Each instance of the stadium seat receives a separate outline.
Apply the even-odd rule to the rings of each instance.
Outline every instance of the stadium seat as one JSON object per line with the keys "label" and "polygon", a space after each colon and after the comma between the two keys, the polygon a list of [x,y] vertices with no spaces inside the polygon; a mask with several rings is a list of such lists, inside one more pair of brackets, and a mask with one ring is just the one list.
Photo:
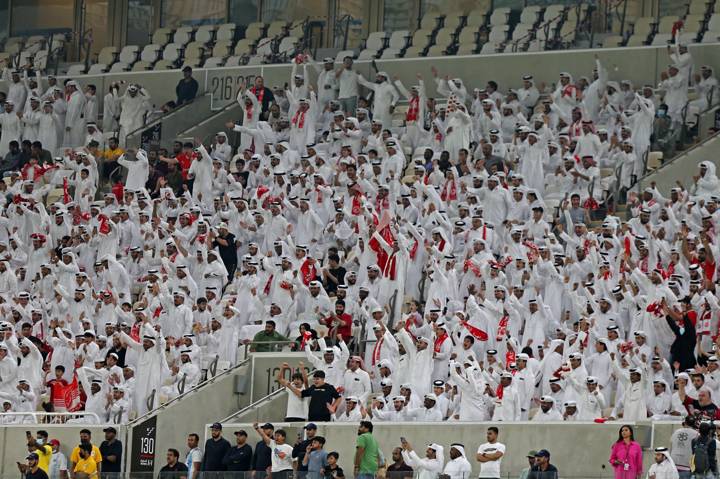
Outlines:
{"label": "stadium seat", "polygon": [[365,48],[376,52],[384,48],[388,37],[387,33],[383,31],[379,31],[377,32],[373,32],[369,34],[367,39],[365,43]]}
{"label": "stadium seat", "polygon": [[193,27],[181,27],[176,30],[173,36],[173,43],[180,45],[186,45],[192,40],[193,34]]}
{"label": "stadium seat", "polygon": [[400,55],[400,51],[391,48],[387,48],[382,52],[381,59],[389,59],[398,58]]}
{"label": "stadium seat", "polygon": [[448,29],[452,29],[455,31],[460,27],[463,21],[464,14],[457,12],[453,12],[455,13],[450,13],[444,18],[443,23],[443,28]]}
{"label": "stadium seat", "polygon": [[684,20],[684,26],[682,30],[692,32],[698,32],[703,30],[705,19],[705,15],[687,15]]}
{"label": "stadium seat", "polygon": [[397,50],[402,50],[407,47],[408,40],[411,36],[410,32],[406,30],[397,30],[399,31],[394,31],[391,35],[388,43],[388,47],[393,48]]}
{"label": "stadium seat", "polygon": [[283,55],[289,57],[295,54],[297,46],[299,42],[299,38],[289,36],[283,38],[280,42],[278,49],[278,54]]}
{"label": "stadium seat", "polygon": [[672,38],[671,34],[663,33],[657,33],[653,39],[651,43],[651,45],[656,46],[665,46],[671,43],[672,39]]}
{"label": "stadium seat", "polygon": [[232,66],[238,66],[243,64],[243,58],[240,56],[231,56],[225,61],[225,66],[229,67]]}
{"label": "stadium seat", "polygon": [[623,37],[618,35],[610,35],[605,38],[602,44],[603,48],[613,48],[621,46],[621,45],[623,41]]}
{"label": "stadium seat", "polygon": [[718,1],[716,0],[712,10],[712,13],[720,13],[720,1]]}
{"label": "stadium seat", "polygon": [[268,26],[267,33],[267,37],[274,37],[283,34],[284,29],[288,27],[288,22],[284,21],[274,21]]}
{"label": "stadium seat", "polygon": [[174,69],[176,68],[175,63],[167,60],[163,59],[157,62],[153,67],[154,70],[167,70]]}
{"label": "stadium seat", "polygon": [[449,29],[442,27],[436,34],[434,42],[434,45],[439,46],[445,49],[450,46],[455,42],[455,29]]}
{"label": "stadium seat", "polygon": [[444,16],[436,12],[427,12],[422,16],[420,23],[420,28],[418,29],[433,31],[438,27],[439,18],[440,19]]}
{"label": "stadium seat", "polygon": [[67,72],[67,76],[70,76],[81,75],[85,74],[86,68],[84,64],[73,64],[68,68]]}
{"label": "stadium seat", "polygon": [[250,23],[247,28],[245,32],[245,38],[252,40],[258,40],[264,36],[265,28],[265,24],[260,22]]}
{"label": "stadium seat", "polygon": [[376,58],[378,52],[376,50],[368,49],[363,49],[359,54],[357,59],[360,61],[365,60],[370,60]]}
{"label": "stadium seat", "polygon": [[158,60],[162,46],[158,44],[149,44],[144,47],[141,53],[140,57],[141,61],[147,63],[152,64]]}
{"label": "stadium seat", "polygon": [[253,55],[255,56],[251,56],[248,60],[247,65],[260,65],[265,63],[264,57],[260,55]]}
{"label": "stadium seat", "polygon": [[234,48],[233,55],[238,56],[247,55],[251,53],[255,43],[253,40],[247,39],[240,39]]}
{"label": "stadium seat", "polygon": [[544,51],[545,49],[545,41],[540,39],[534,39],[529,42],[526,47],[525,51],[530,52],[535,52]]}
{"label": "stadium seat", "polygon": [[273,55],[273,38],[271,37],[261,38],[257,43],[256,54],[261,56],[268,55]]}
{"label": "stadium seat", "polygon": [[170,42],[170,37],[171,39],[173,33],[172,29],[168,28],[158,28],[154,33],[152,37],[152,44],[163,46]]}
{"label": "stadium seat", "polygon": [[[90,75],[95,75],[102,74],[108,72],[108,68],[106,64],[101,63],[97,63],[90,66],[87,73]],[[117,70],[112,70],[112,69],[109,71],[119,71]]]}
{"label": "stadium seat", "polygon": [[222,57],[209,57],[205,62],[203,66],[205,68],[212,68],[221,67],[225,63],[225,59]]}
{"label": "stadium seat", "polygon": [[692,0],[688,7],[688,15],[704,15],[707,13],[709,4],[706,0]]}
{"label": "stadium seat", "polygon": [[219,57],[224,58],[230,55],[232,48],[232,40],[218,40],[214,45],[212,51],[212,57]]}
{"label": "stadium seat", "polygon": [[46,42],[45,37],[38,35],[30,36],[25,43],[23,51],[25,51],[32,55],[39,51],[44,47]]}
{"label": "stadium seat", "polygon": [[559,35],[562,42],[568,43],[574,41],[577,33],[577,26],[578,25],[566,22],[560,27]]}
{"label": "stadium seat", "polygon": [[523,24],[535,25],[538,21],[542,12],[542,8],[538,6],[526,6],[521,13],[520,19],[520,23]]}
{"label": "stadium seat", "polygon": [[480,54],[493,54],[497,53],[500,46],[500,43],[492,41],[489,41],[483,44],[481,49]]}
{"label": "stadium seat", "polygon": [[483,9],[476,9],[468,13],[466,20],[466,27],[470,26],[475,27],[479,27],[484,25],[486,21],[487,17],[487,10]]}
{"label": "stadium seat", "polygon": [[720,32],[711,32],[707,31],[703,36],[701,43],[715,43],[720,42]]}
{"label": "stadium seat", "polygon": [[431,57],[442,56],[446,54],[446,50],[445,47],[438,45],[434,45],[427,50],[426,56]]}
{"label": "stadium seat", "polygon": [[659,33],[668,34],[672,34],[673,25],[680,19],[675,16],[666,16],[661,18],[658,24],[657,31]]}
{"label": "stadium seat", "polygon": [[138,61],[133,64],[131,71],[145,71],[149,70],[152,66],[152,65],[146,62],[142,61]]}
{"label": "stadium seat", "polygon": [[645,45],[645,44],[647,40],[647,36],[643,35],[633,35],[631,36],[630,36],[626,44],[626,46],[633,47],[641,46]]}
{"label": "stadium seat", "polygon": [[716,13],[712,15],[708,21],[706,32],[716,32],[720,33],[720,13]]}
{"label": "stadium seat", "polygon": [[[130,67],[128,64],[122,62],[115,62],[110,68],[109,72],[113,73],[129,71]],[[92,66],[91,68],[88,73],[88,74],[92,74]],[[95,66],[97,65],[92,65]]]}
{"label": "stadium seat", "polygon": [[221,41],[233,41],[235,37],[236,27],[235,23],[227,23],[218,26],[215,37],[216,42]]}
{"label": "stadium seat", "polygon": [[203,43],[194,41],[188,44],[185,49],[184,54],[184,59],[200,59],[200,60],[204,57],[205,49],[206,49]]}
{"label": "stadium seat", "polygon": [[526,41],[530,38],[528,34],[533,31],[533,25],[529,24],[521,24],[516,25],[512,35],[512,40],[517,41],[522,39]]}
{"label": "stadium seat", "polygon": [[207,44],[213,42],[217,28],[217,25],[201,25],[195,33],[195,41],[203,44]]}
{"label": "stadium seat", "polygon": [[118,61],[131,65],[137,60],[139,53],[139,47],[136,45],[126,45],[120,52],[118,57]]}
{"label": "stadium seat", "polygon": [[545,9],[543,19],[544,21],[548,21],[553,19],[564,14],[567,8],[565,5],[554,4],[552,5],[548,5]]}
{"label": "stadium seat", "polygon": [[112,46],[108,46],[101,49],[98,55],[98,63],[101,63],[109,65],[113,64],[117,60],[118,56],[118,51],[117,47]]}
{"label": "stadium seat", "polygon": [[163,60],[171,62],[175,62],[182,58],[183,46],[175,43],[167,44],[163,50],[162,56]]}
{"label": "stadium seat", "polygon": [[502,25],[506,25],[508,21],[511,12],[509,8],[498,8],[494,9],[490,17],[489,22],[491,26]]}
{"label": "stadium seat", "polygon": [[488,42],[499,43],[503,42],[507,40],[509,27],[508,25],[497,25],[493,27],[488,36]]}
{"label": "stadium seat", "polygon": [[430,39],[432,35],[432,32],[427,30],[418,30],[413,33],[412,46],[425,47],[429,46]]}
{"label": "stadium seat", "polygon": [[300,39],[304,38],[305,34],[305,21],[299,21],[290,25],[288,32],[288,36],[292,36]]}
{"label": "stadium seat", "polygon": [[404,57],[407,58],[416,58],[420,56],[425,49],[425,47],[411,46],[405,50]]}
{"label": "stadium seat", "polygon": [[477,49],[477,45],[474,41],[473,43],[460,43],[456,52],[456,55],[471,55],[475,53]]}
{"label": "stadium seat", "polygon": [[656,22],[654,17],[641,17],[636,20],[634,24],[633,35],[644,36],[646,38],[653,33]]}
{"label": "stadium seat", "polygon": [[691,44],[698,43],[699,32],[695,31],[683,31],[680,35],[679,39],[679,43],[686,45]]}
{"label": "stadium seat", "polygon": [[199,68],[202,64],[202,59],[194,58],[189,58],[191,59],[186,58],[181,67],[181,69],[186,67],[187,66],[191,67],[192,68]]}
{"label": "stadium seat", "polygon": [[35,55],[33,59],[33,64],[34,68],[41,70],[45,70],[47,65],[48,55],[48,50],[39,50]]}
{"label": "stadium seat", "polygon": [[465,26],[458,36],[458,46],[461,47],[464,45],[471,44],[476,47],[478,32],[475,27],[471,27]]}

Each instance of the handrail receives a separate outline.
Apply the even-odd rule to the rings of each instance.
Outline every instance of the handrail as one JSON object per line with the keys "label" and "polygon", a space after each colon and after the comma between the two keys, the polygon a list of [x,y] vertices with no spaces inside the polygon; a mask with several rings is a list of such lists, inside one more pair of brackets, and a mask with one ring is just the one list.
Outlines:
{"label": "handrail", "polygon": [[217,379],[225,376],[237,371],[240,368],[250,363],[250,358],[246,358],[232,368],[226,370],[215,376],[197,384],[196,386],[171,400],[160,405],[156,408],[147,412],[131,421],[127,422],[129,426],[139,424],[153,415],[164,409],[192,393],[199,390],[212,383]]}
{"label": "handrail", "polygon": [[0,417],[15,416],[21,416],[23,417],[32,416],[37,424],[38,417],[75,417],[79,416],[84,417],[91,417],[95,419],[99,425],[103,423],[100,418],[96,413],[87,411],[67,412],[23,412],[14,411],[10,412],[4,412],[0,413]]}
{"label": "handrail", "polygon": [[[245,348],[244,353],[247,358],[248,353],[255,352],[259,352],[257,351],[248,351],[251,347],[259,345],[267,345],[271,347],[278,345],[289,345],[297,343],[293,340],[281,341],[265,341],[255,342],[251,340],[243,344]],[[279,350],[271,349],[272,350],[267,352],[276,352]],[[265,352],[267,351],[258,351],[260,352]]]}
{"label": "handrail", "polygon": [[[699,147],[703,147],[708,141],[717,137],[720,135],[720,131],[718,131],[708,137],[702,141],[692,145],[688,149],[684,150],[679,154],[672,158],[667,161],[663,160],[662,169],[680,159]],[[647,172],[641,177],[643,178],[638,179],[637,183],[640,183],[645,180],[646,177],[658,171],[659,169]]]}
{"label": "handrail", "polygon": [[268,395],[261,398],[227,417],[218,422],[223,423],[230,421],[236,417],[252,409],[257,407],[261,403],[266,402],[273,399],[277,396],[286,391],[286,389],[282,387],[273,391]]}
{"label": "handrail", "polygon": [[150,122],[144,124],[140,127],[127,133],[125,138],[140,134],[145,130],[150,127],[154,126],[168,119],[172,115],[179,113],[185,113],[183,110],[195,103],[195,100],[201,96],[210,95],[207,92],[197,96],[193,100],[189,101],[178,106],[174,109],[166,114]]}

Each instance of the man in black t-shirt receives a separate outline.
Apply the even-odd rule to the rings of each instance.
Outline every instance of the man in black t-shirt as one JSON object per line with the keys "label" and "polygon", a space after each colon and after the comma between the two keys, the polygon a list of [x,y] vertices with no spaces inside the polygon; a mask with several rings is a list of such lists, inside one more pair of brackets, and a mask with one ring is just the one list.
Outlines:
{"label": "man in black t-shirt", "polygon": [[18,468],[23,475],[25,479],[48,479],[48,476],[46,472],[39,468],[39,455],[33,452],[26,457],[27,465],[17,462]]}
{"label": "man in black t-shirt", "polygon": [[179,461],[179,451],[170,447],[167,453],[167,464],[160,469],[160,479],[187,479],[188,473],[188,469],[186,465]]}
{"label": "man in black t-shirt", "polygon": [[342,400],[342,398],[333,385],[325,383],[325,371],[318,370],[313,373],[313,385],[303,390],[299,390],[290,383],[285,384],[295,395],[302,398],[309,397],[308,416],[309,421],[324,421],[326,422],[331,420],[331,414],[334,414]]}
{"label": "man in black t-shirt", "polygon": [[228,281],[232,282],[237,265],[237,250],[235,236],[228,231],[228,225],[223,222],[218,225],[217,229],[218,233],[216,234],[211,229],[210,236],[213,248],[217,248],[228,273]]}
{"label": "man in black t-shirt", "polygon": [[247,433],[243,430],[239,430],[234,433],[236,440],[236,445],[230,448],[226,453],[223,462],[226,466],[228,471],[251,471],[253,454],[252,447],[247,442]]}
{"label": "man in black t-shirt", "polygon": [[108,473],[121,473],[122,457],[122,443],[116,439],[117,432],[114,427],[109,427],[102,430],[105,434],[105,439],[99,447],[102,458],[102,473],[104,477]]}

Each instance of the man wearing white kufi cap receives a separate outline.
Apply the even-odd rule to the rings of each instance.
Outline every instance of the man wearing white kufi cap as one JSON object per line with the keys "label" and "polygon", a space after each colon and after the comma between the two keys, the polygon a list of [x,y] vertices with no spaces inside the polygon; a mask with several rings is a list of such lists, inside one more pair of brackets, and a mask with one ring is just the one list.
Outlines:
{"label": "man wearing white kufi cap", "polygon": [[654,462],[650,467],[648,473],[648,478],[653,479],[679,479],[679,474],[674,462],[667,447],[656,447],[654,451]]}
{"label": "man wearing white kufi cap", "polygon": [[601,392],[598,378],[589,375],[586,379],[586,388],[582,390],[578,400],[578,420],[593,420],[603,416],[603,410],[607,405],[605,395]]}
{"label": "man wearing white kufi cap", "polygon": [[387,129],[392,123],[392,112],[399,99],[399,94],[394,86],[390,81],[389,75],[386,72],[380,71],[376,73],[376,80],[374,84],[364,79],[362,75],[359,75],[358,80],[359,83],[374,92],[374,117],[379,119]]}
{"label": "man wearing white kufi cap", "polygon": [[410,443],[403,439],[401,444],[403,448],[402,455],[406,464],[410,466],[415,470],[417,479],[434,479],[443,471],[444,457],[444,451],[443,447],[435,443],[428,445],[424,458],[420,458],[418,454],[413,449]]}
{"label": "man wearing white kufi cap", "polygon": [[450,445],[449,453],[450,459],[445,466],[443,471],[443,475],[447,475],[451,479],[469,479],[471,474],[471,466],[468,460],[467,461],[465,450],[463,444],[455,443]]}
{"label": "man wearing white kufi cap", "polygon": [[107,406],[107,412],[110,422],[115,422],[123,424],[129,421],[129,413],[131,410],[130,395],[128,389],[124,386],[119,385],[112,388],[112,397]]}

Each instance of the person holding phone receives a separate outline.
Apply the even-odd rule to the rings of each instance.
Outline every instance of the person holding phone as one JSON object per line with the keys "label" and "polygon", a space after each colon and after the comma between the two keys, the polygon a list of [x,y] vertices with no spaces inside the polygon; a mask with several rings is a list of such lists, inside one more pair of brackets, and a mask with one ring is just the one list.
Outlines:
{"label": "person holding phone", "polygon": [[286,443],[287,435],[285,431],[280,429],[274,432],[273,439],[266,433],[264,429],[258,427],[258,423],[254,423],[253,428],[260,436],[265,444],[271,449],[271,471],[273,479],[289,479],[293,472],[293,447]]}

